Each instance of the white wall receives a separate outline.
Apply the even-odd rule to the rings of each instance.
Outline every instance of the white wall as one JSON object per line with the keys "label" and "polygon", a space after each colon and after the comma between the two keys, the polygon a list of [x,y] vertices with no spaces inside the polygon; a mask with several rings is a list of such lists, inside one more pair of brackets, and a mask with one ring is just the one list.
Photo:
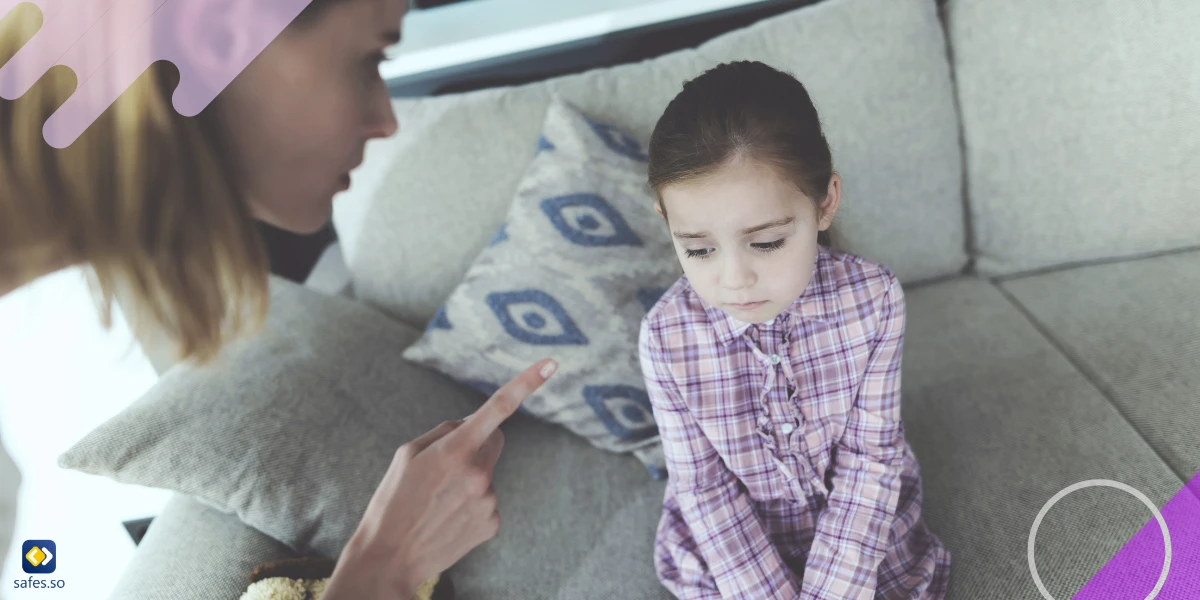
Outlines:
{"label": "white wall", "polygon": [[[147,390],[157,378],[151,364],[134,344],[122,316],[116,313],[113,331],[103,330],[81,271],[72,269],[57,273],[0,298],[0,437],[22,473],[22,478],[14,536],[0,574],[0,593],[5,599],[52,598],[59,600],[94,600],[106,598],[131,559],[135,547],[120,522],[156,515],[170,495],[167,491],[120,484],[106,478],[61,469],[55,464],[58,456],[96,426],[112,416]],[[32,577],[64,580],[67,586],[61,590],[14,589],[13,579],[30,577],[22,571],[21,543],[27,539],[53,539],[58,548],[56,573]]]}

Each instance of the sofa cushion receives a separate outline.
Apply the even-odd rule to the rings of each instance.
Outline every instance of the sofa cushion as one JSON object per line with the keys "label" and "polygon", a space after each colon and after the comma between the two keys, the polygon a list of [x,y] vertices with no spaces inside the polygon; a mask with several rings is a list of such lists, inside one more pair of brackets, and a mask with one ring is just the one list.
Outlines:
{"label": "sofa cushion", "polygon": [[[184,364],[173,368],[144,396],[82,439],[59,458],[60,466],[133,484],[176,490],[221,513],[229,513],[299,554],[337,557],[356,526],[398,447],[442,422],[466,416],[482,403],[484,395],[400,357],[420,333],[350,299],[328,296],[274,278],[267,328],[255,337],[227,347],[215,365],[202,369]],[[517,414],[504,425],[506,445],[494,475],[504,526],[497,537],[469,554],[452,572],[460,598],[531,597],[556,598],[596,597],[661,598],[651,561],[653,533],[664,488],[635,460],[602,452],[563,429]],[[610,564],[621,568],[621,577],[613,579]],[[225,562],[242,572],[246,564]],[[192,537],[180,536],[180,543],[193,544]],[[197,549],[179,549],[185,557]]]}
{"label": "sofa cushion", "polygon": [[[903,370],[903,415],[908,437],[920,462],[924,486],[924,514],[932,531],[940,536],[952,553],[949,598],[1039,598],[1028,565],[1027,541],[1036,515],[1055,494],[1075,483],[1092,479],[1112,479],[1137,488],[1160,507],[1184,486],[1105,397],[995,287],[982,281],[963,279],[907,291],[908,317]],[[1112,488],[1090,487],[1066,495],[1047,513],[1037,533],[1035,558],[1040,577],[1054,598],[1070,598],[1153,516],[1134,496]]]}
{"label": "sofa cushion", "polygon": [[906,282],[957,273],[966,263],[958,124],[944,42],[934,2],[927,0],[826,0],[718,37],[695,49],[675,52],[655,59],[522,85],[446,96],[395,100],[401,131],[390,139],[373,142],[350,192],[335,201],[334,219],[357,296],[414,326],[423,327],[449,295],[504,220],[518,184],[536,148],[529,140],[535,139],[554,91],[594,118],[621,128],[644,145],[663,110],[685,81],[722,62],[757,59],[796,75],[811,92],[832,148],[835,166],[846,182],[838,226],[839,242],[848,250],[885,262]]}
{"label": "sofa cushion", "polygon": [[133,557],[108,600],[193,600],[213,598],[238,599],[249,585],[249,576],[254,567],[264,562],[297,557],[295,553],[281,543],[242,523],[236,515],[222,512],[182,494],[175,494],[155,517],[136,549]]}
{"label": "sofa cushion", "polygon": [[1200,81],[1200,3],[1193,0],[1163,0],[1148,6],[1121,0],[1047,3],[1041,0],[950,0],[945,9],[963,125],[973,243],[979,269],[988,274],[1010,274],[1034,268],[1200,245],[1200,180],[1190,174],[1200,171],[1200,110],[1195,109]]}
{"label": "sofa cushion", "polygon": [[[1082,369],[1090,375],[1180,477],[1186,480],[1200,472],[1200,446],[1197,442],[1197,425],[1200,421],[1200,403],[1197,396],[1200,380],[1200,252],[1187,252],[1164,256],[1077,268],[1007,281],[1002,285]],[[1087,299],[1067,302],[1063,299]]]}
{"label": "sofa cushion", "polygon": [[505,222],[417,341],[404,352],[404,358],[437,370],[491,394],[530,364],[552,355],[560,365],[554,376],[525,401],[521,407],[537,417],[563,426],[604,451],[635,454],[654,476],[665,476],[665,463],[637,355],[638,332],[642,317],[681,273],[666,226],[655,214],[647,181],[645,149],[620,131],[589,118],[558,98],[551,103],[537,143],[539,148],[520,185]]}

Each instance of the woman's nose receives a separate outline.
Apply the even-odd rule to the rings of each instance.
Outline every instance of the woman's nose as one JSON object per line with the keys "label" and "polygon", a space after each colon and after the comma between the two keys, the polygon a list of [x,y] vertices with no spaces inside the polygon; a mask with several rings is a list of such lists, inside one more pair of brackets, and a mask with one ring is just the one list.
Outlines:
{"label": "woman's nose", "polygon": [[386,138],[396,134],[399,127],[391,102],[390,96],[386,91],[386,86],[382,93],[375,94],[367,115],[367,138]]}
{"label": "woman's nose", "polygon": [[387,138],[397,134],[399,127],[398,122],[393,111],[391,110],[389,105],[387,110],[377,116],[371,123],[371,127],[369,133],[369,137],[374,138]]}

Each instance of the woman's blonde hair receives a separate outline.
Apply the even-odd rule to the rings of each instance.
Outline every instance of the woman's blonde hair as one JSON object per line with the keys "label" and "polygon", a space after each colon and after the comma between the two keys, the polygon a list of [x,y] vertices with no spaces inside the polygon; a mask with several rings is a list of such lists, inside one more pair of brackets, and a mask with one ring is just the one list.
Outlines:
{"label": "woman's blonde hair", "polygon": [[[236,184],[235,171],[212,106],[194,118],[181,117],[169,103],[180,76],[174,66],[162,60],[146,71],[75,143],[59,151],[43,139],[42,128],[47,119],[76,90],[76,76],[68,67],[53,67],[28,93],[14,101],[0,99],[0,262],[7,261],[21,284],[57,262],[87,265],[103,323],[111,327],[114,298],[119,298],[139,339],[163,333],[177,346],[176,359],[211,360],[224,343],[262,321],[268,302],[268,258],[250,208]],[[26,2],[0,18],[0,65],[6,64],[41,27],[41,11]]]}

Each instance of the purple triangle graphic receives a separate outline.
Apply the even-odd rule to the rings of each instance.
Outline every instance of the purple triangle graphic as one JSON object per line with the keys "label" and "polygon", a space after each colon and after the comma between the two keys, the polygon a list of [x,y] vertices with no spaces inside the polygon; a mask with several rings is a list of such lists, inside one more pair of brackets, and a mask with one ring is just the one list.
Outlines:
{"label": "purple triangle graphic", "polygon": [[[1161,575],[1165,556],[1165,546],[1160,524],[1152,517],[1145,526],[1074,596],[1072,600],[1143,600],[1152,592]],[[1166,580],[1154,600],[1194,600],[1200,597],[1200,474],[1196,474],[1160,511],[1167,526],[1171,544],[1171,560]]]}

